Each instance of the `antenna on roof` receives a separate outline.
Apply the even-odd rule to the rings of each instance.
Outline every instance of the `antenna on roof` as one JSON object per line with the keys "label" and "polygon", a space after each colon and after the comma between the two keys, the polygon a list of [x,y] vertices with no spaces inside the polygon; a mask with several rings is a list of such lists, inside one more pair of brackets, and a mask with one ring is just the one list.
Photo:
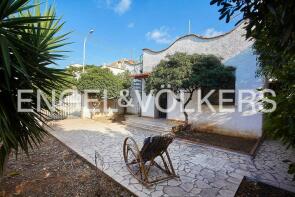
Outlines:
{"label": "antenna on roof", "polygon": [[188,24],[188,34],[191,34],[191,23],[189,19]]}

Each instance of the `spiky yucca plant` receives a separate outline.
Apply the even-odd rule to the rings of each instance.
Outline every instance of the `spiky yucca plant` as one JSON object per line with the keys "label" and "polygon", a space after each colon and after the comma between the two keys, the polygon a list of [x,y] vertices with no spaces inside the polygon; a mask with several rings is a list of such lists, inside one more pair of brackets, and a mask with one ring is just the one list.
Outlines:
{"label": "spiky yucca plant", "polygon": [[[66,44],[64,42],[68,34],[64,34],[58,35],[63,25],[56,16],[55,9],[51,6],[45,9],[45,13],[41,13],[39,2],[30,3],[29,0],[1,0],[0,5],[0,173],[4,168],[5,162],[11,150],[17,151],[22,150],[28,153],[29,148],[39,144],[42,140],[43,135],[47,133],[42,124],[46,115],[37,110],[37,89],[39,89],[50,97],[52,89],[61,88],[60,84],[65,84],[62,70],[52,68],[52,64],[64,57],[58,49]],[[21,107],[32,109],[32,112],[18,112],[17,104],[18,89],[32,89],[33,93],[22,96],[32,100]],[[41,109],[49,110],[43,101],[41,102]]]}

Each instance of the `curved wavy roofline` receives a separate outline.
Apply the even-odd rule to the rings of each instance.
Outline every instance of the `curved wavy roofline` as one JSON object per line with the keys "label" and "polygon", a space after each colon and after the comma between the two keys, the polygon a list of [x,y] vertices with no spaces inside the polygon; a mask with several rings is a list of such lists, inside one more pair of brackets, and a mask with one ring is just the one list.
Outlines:
{"label": "curved wavy roofline", "polygon": [[148,48],[144,48],[141,50],[146,51],[148,51],[154,53],[159,53],[163,52],[167,50],[171,47],[177,42],[180,40],[181,40],[188,37],[193,37],[198,38],[204,40],[212,40],[218,38],[223,37],[231,33],[237,29],[242,25],[243,25],[245,21],[242,21],[231,30],[223,34],[216,36],[211,37],[207,37],[196,34],[189,34],[182,36],[178,38],[167,47],[161,50],[157,51],[152,50]]}

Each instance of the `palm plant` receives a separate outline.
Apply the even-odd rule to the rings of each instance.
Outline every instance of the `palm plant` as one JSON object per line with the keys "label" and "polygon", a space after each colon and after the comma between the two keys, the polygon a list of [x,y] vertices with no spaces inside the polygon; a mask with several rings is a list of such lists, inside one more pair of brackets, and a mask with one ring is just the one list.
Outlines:
{"label": "palm plant", "polygon": [[[41,112],[37,110],[37,91],[38,89],[50,96],[51,90],[61,87],[60,84],[65,84],[64,74],[62,70],[52,68],[50,65],[55,64],[56,61],[64,57],[58,49],[68,43],[64,43],[68,34],[58,34],[63,25],[56,17],[55,9],[51,6],[45,9],[45,13],[41,13],[39,1],[29,5],[29,0],[1,0],[0,5],[0,102],[0,172],[3,172],[5,162],[11,150],[15,150],[16,154],[20,149],[28,153],[29,148],[39,144],[42,140],[43,135],[47,133],[43,126],[45,115]],[[33,89],[33,93],[22,96],[32,100],[23,104],[22,107],[31,109],[33,112],[18,112],[18,105],[17,100],[19,89]],[[49,110],[44,101],[41,104],[41,109]]]}

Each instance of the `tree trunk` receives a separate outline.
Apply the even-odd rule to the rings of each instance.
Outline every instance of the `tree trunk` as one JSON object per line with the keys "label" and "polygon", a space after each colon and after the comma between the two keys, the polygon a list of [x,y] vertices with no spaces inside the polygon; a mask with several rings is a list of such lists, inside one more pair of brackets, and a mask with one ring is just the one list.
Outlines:
{"label": "tree trunk", "polygon": [[188,99],[184,104],[184,113],[183,111],[185,118],[185,126],[184,124],[185,128],[188,126],[188,115],[186,111],[185,112],[186,107],[188,104],[192,99],[193,93],[195,91],[191,91],[193,92],[190,92],[190,95]]}
{"label": "tree trunk", "polygon": [[[11,150],[10,150],[6,153],[5,154],[4,152],[6,151],[1,151],[1,155],[3,153],[4,153],[4,155],[3,164],[2,169],[0,169],[0,178],[2,178],[5,174],[8,162],[9,157]],[[1,150],[1,146],[0,148]]]}
{"label": "tree trunk", "polygon": [[[188,116],[187,112],[184,111],[183,114],[184,112],[185,120],[185,126],[189,125],[188,124]],[[185,111],[185,108],[184,109]]]}

